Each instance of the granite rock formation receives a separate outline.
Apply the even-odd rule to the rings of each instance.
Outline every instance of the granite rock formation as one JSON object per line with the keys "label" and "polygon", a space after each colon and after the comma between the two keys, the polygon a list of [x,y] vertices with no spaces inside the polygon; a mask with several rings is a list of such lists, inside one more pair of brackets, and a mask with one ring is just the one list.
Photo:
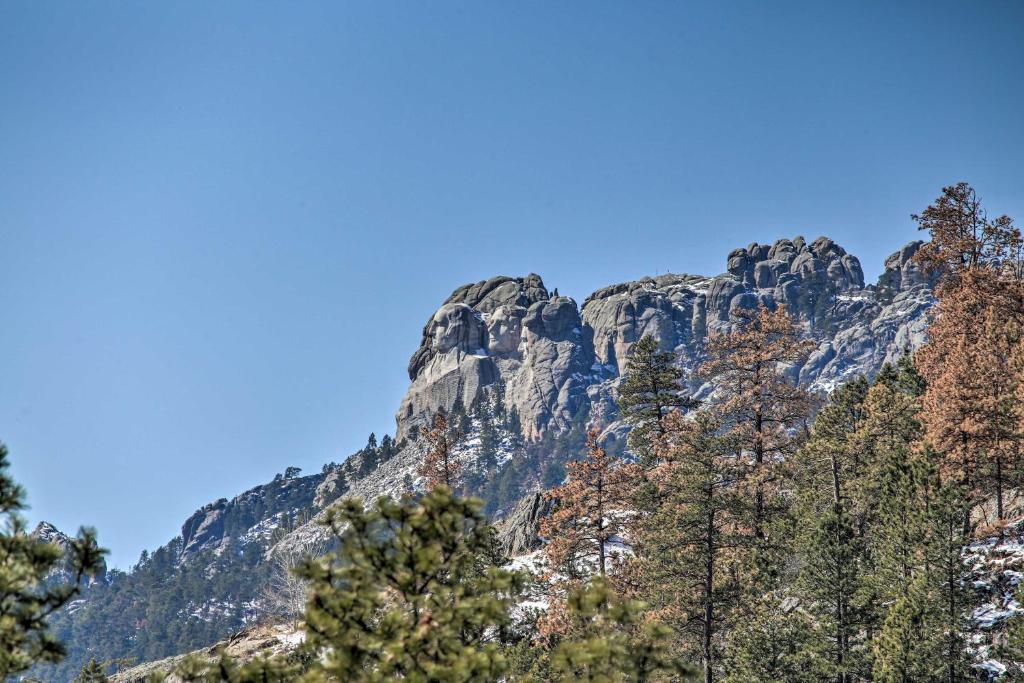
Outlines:
{"label": "granite rock formation", "polygon": [[662,349],[674,351],[685,370],[696,367],[708,335],[731,328],[740,309],[785,306],[818,345],[811,357],[793,373],[814,390],[826,391],[857,374],[873,375],[881,365],[923,344],[933,281],[911,260],[921,243],[912,242],[889,257],[878,285],[866,284],[860,261],[826,236],[809,242],[799,237],[732,250],[726,260],[726,272],[715,277],[668,274],[605,287],[588,296],[580,308],[572,298],[550,294],[539,276],[532,274],[522,278],[499,277],[458,288],[426,323],[422,341],[409,364],[411,384],[396,418],[398,438],[409,436],[437,410],[469,405],[485,391],[502,391],[505,404],[518,410],[527,440],[565,429],[581,411],[599,410],[604,418],[614,417],[614,392],[636,342],[646,335],[656,338]]}

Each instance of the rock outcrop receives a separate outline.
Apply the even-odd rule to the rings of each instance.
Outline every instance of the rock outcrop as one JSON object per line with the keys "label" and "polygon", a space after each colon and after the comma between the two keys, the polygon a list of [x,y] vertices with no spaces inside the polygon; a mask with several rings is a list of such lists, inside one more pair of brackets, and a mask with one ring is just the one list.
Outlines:
{"label": "rock outcrop", "polygon": [[586,399],[587,374],[593,361],[590,346],[582,328],[578,305],[570,298],[549,294],[540,277],[532,274],[522,278],[499,277],[457,289],[425,324],[421,345],[410,360],[409,372],[412,382],[399,410],[396,439],[401,440],[438,410],[450,411],[458,404],[467,406],[489,387],[507,383],[507,396],[523,418],[524,431],[528,438],[540,437],[545,431],[567,426]]}
{"label": "rock outcrop", "polygon": [[298,476],[298,469],[289,468],[287,475],[278,475],[273,481],[249,490],[230,500],[223,498],[204,506],[191,515],[184,523],[181,530],[181,561],[187,561],[207,551],[220,549],[226,541],[239,540],[246,544],[255,541],[265,541],[282,522],[312,508],[317,492],[326,475],[322,473],[304,477]]}
{"label": "rock outcrop", "polygon": [[515,556],[530,552],[540,547],[539,531],[541,519],[549,513],[552,507],[552,501],[545,497],[543,493],[538,491],[528,494],[522,498],[513,510],[497,524],[497,538],[502,551],[509,556]]}
{"label": "rock outcrop", "polygon": [[[423,444],[416,440],[417,429],[439,409],[469,408],[482,396],[517,419],[489,425],[490,458],[483,459],[483,422],[471,409],[460,416],[471,423],[455,455],[500,522],[499,542],[506,553],[521,557],[537,550],[540,519],[548,509],[542,493],[532,492],[550,483],[545,466],[575,454],[581,425],[601,421],[606,437],[620,443],[629,428],[617,417],[615,403],[619,384],[637,342],[648,334],[675,357],[690,377],[691,390],[702,396],[714,389],[693,376],[709,336],[732,328],[741,309],[787,307],[816,346],[806,361],[791,372],[813,390],[826,392],[858,374],[874,375],[882,365],[924,342],[934,276],[920,270],[912,258],[922,243],[911,243],[890,256],[878,284],[866,284],[859,260],[825,237],[809,243],[800,237],[736,249],[727,256],[724,273],[712,276],[668,274],[603,287],[578,303],[547,288],[539,276],[498,277],[457,288],[426,322],[420,344],[409,362],[410,385],[397,414],[396,445],[388,451],[365,449],[313,476],[302,477],[293,469],[232,499],[221,499],[199,509],[183,524],[180,536],[159,552],[166,559],[160,568],[169,587],[184,585],[171,579],[199,569],[210,578],[221,572],[249,572],[253,558],[272,560],[275,553],[325,547],[327,530],[321,523],[329,506],[344,496],[370,502],[381,496],[395,497],[422,487]],[[216,624],[221,635],[262,618],[260,586],[212,581],[187,583],[189,595],[178,596],[174,619],[183,624]],[[296,635],[256,632],[249,640],[272,649],[294,644]],[[127,603],[120,628],[127,632],[141,628],[150,613]],[[75,628],[90,628],[95,610],[69,611],[64,615]],[[166,670],[174,661],[164,661],[158,669],[138,669],[114,680],[141,680],[154,670]],[[110,586],[97,586],[85,600],[105,600]],[[74,652],[79,667],[91,652]]]}
{"label": "rock outcrop", "polygon": [[182,679],[172,672],[188,658],[195,657],[210,662],[216,661],[222,651],[238,661],[247,662],[260,657],[271,657],[277,655],[286,655],[298,649],[305,640],[305,633],[298,624],[268,624],[248,626],[210,647],[129,667],[112,675],[110,679],[112,683],[145,683],[159,676],[166,676],[165,683],[181,683]]}
{"label": "rock outcrop", "polygon": [[809,243],[800,237],[735,249],[726,258],[726,272],[713,277],[669,274],[605,287],[588,296],[580,309],[572,298],[551,295],[537,274],[522,278],[500,277],[458,288],[427,322],[420,347],[408,365],[412,382],[396,418],[398,439],[409,435],[439,409],[450,410],[459,405],[468,406],[485,391],[502,391],[505,404],[518,410],[528,441],[567,428],[582,411],[600,410],[604,420],[614,416],[614,392],[635,344],[644,336],[654,336],[663,350],[674,351],[685,370],[696,368],[708,335],[729,329],[741,309],[785,306],[818,345],[806,363],[792,371],[814,390],[827,391],[858,373],[873,375],[881,365],[923,344],[934,276],[926,275],[912,259],[922,242],[912,242],[888,258],[878,286],[866,285],[860,261],[828,237],[820,237]]}
{"label": "rock outcrop", "polygon": [[[72,568],[71,558],[72,538],[47,521],[41,521],[29,536],[33,538],[58,546],[62,551],[64,558],[51,573],[49,577],[64,582],[73,581],[75,577]],[[102,559],[99,571],[94,575],[86,579],[86,585],[93,585],[106,582],[106,564]]]}

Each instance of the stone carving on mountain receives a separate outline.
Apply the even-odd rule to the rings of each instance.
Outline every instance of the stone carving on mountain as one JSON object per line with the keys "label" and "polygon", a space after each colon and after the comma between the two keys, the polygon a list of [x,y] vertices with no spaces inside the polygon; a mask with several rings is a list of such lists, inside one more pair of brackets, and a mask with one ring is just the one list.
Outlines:
{"label": "stone carving on mountain", "polygon": [[[858,373],[873,375],[881,365],[923,344],[934,276],[926,276],[912,259],[921,243],[912,242],[888,258],[878,286],[866,285],[860,261],[826,236],[809,242],[799,237],[732,250],[726,260],[726,273],[712,277],[668,274],[605,287],[588,296],[580,310],[569,297],[550,296],[539,276],[532,274],[523,278],[499,277],[458,288],[427,323],[420,348],[413,355],[409,368],[412,382],[397,416],[397,437],[405,437],[437,410],[469,405],[485,391],[503,390],[505,403],[518,409],[528,441],[567,428],[582,410],[600,415],[605,423],[615,418],[615,389],[636,343],[647,334],[657,339],[662,349],[675,352],[683,368],[693,370],[699,362],[707,335],[728,330],[736,323],[738,310],[764,305],[773,309],[783,304],[819,345],[804,364],[789,371],[814,390],[827,391]],[[711,388],[694,385],[693,391],[707,393]]]}

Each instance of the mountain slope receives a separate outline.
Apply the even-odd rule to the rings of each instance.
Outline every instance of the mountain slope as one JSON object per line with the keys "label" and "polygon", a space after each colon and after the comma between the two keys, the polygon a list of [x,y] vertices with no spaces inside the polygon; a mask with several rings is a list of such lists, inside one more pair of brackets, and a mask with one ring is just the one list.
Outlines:
{"label": "mountain slope", "polygon": [[[580,452],[587,426],[600,420],[611,450],[622,450],[625,426],[616,420],[615,393],[634,344],[650,334],[689,371],[700,361],[707,335],[730,327],[739,308],[786,305],[818,347],[805,364],[791,370],[799,380],[824,393],[856,374],[874,375],[882,364],[923,343],[932,286],[910,260],[921,243],[911,243],[888,258],[878,285],[865,285],[859,260],[828,239],[794,239],[734,250],[727,258],[725,273],[716,276],[666,275],[608,286],[588,296],[581,308],[573,299],[548,290],[538,275],[515,278],[503,276],[458,288],[426,322],[421,343],[409,362],[410,385],[396,417],[396,438],[372,442],[339,465],[328,464],[321,473],[303,477],[291,468],[267,484],[202,507],[184,523],[181,535],[142,560],[131,573],[109,572],[107,581],[90,587],[73,609],[61,613],[54,623],[57,634],[71,646],[66,663],[37,672],[44,680],[70,680],[89,657],[155,659],[209,645],[229,633],[266,616],[270,606],[261,594],[275,568],[274,554],[317,547],[325,537],[317,519],[327,507],[345,495],[368,499],[418,489],[421,451],[415,435],[437,409],[445,409],[467,435],[458,453],[468,473],[467,490],[484,498],[489,514],[510,515],[523,494],[561,482],[564,462]],[[511,515],[535,521],[537,500]],[[508,547],[522,547],[530,540],[513,534]],[[692,380],[692,390],[702,395],[712,389]]]}

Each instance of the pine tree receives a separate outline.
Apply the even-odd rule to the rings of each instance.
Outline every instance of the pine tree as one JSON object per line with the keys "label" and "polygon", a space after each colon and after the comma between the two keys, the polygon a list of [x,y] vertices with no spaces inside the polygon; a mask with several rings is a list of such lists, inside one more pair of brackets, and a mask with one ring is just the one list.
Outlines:
{"label": "pine tree", "polygon": [[[934,466],[931,473],[931,493],[929,501],[929,514],[930,528],[925,560],[935,604],[935,619],[927,638],[936,645],[930,648],[942,664],[943,674],[939,680],[954,683],[967,679],[972,669],[969,659],[966,639],[970,626],[970,616],[978,598],[971,592],[967,566],[963,563],[962,551],[971,538],[963,531],[962,520],[965,514],[966,495],[956,482],[942,480]],[[924,455],[930,460],[931,453],[926,449]]]}
{"label": "pine tree", "polygon": [[398,503],[381,497],[368,511],[359,500],[348,500],[327,512],[326,521],[339,544],[338,550],[322,559],[310,561],[299,573],[311,582],[312,597],[306,613],[308,646],[323,653],[314,680],[372,681],[400,679],[410,681],[491,681],[500,679],[507,666],[495,637],[511,625],[510,609],[522,588],[522,577],[490,563],[481,568],[481,556],[493,557],[493,535],[480,513],[481,502],[454,498],[447,486],[437,486],[416,502],[406,499]]}
{"label": "pine tree", "polygon": [[89,662],[85,666],[74,680],[74,683],[108,683],[109,680],[105,673],[104,668],[95,658],[90,658]]}
{"label": "pine tree", "polygon": [[[39,663],[60,661],[65,650],[49,631],[47,624],[49,618],[78,594],[85,580],[99,571],[104,551],[97,547],[94,531],[82,529],[71,544],[67,558],[58,546],[34,538],[26,533],[25,524],[19,513],[25,508],[23,491],[8,475],[8,456],[6,447],[0,444],[0,517],[3,521],[0,531],[0,641],[0,680],[5,680]],[[47,580],[52,571],[63,565],[73,578],[70,582],[57,584]]]}
{"label": "pine tree", "polygon": [[909,585],[904,593],[900,595],[888,610],[881,630],[874,642],[874,665],[871,679],[877,683],[924,683],[941,680],[942,661],[926,636],[929,622],[933,620],[928,597],[929,588],[926,574],[920,573]]}
{"label": "pine tree", "polygon": [[682,384],[683,376],[682,370],[676,365],[674,353],[659,351],[659,344],[653,337],[644,336],[636,345],[627,363],[624,378],[619,388],[617,403],[623,417],[632,428],[628,441],[629,448],[644,461],[651,460],[653,444],[665,433],[663,421],[673,410],[689,411],[698,404],[686,391]]}
{"label": "pine tree", "polygon": [[522,436],[522,425],[518,410],[514,406],[508,411],[506,425],[506,429],[512,436],[516,440],[521,440]]}
{"label": "pine tree", "polygon": [[705,682],[710,683],[720,669],[718,661],[722,637],[736,617],[741,595],[736,569],[742,564],[750,538],[744,529],[749,527],[752,508],[741,486],[748,465],[735,455],[736,445],[731,436],[720,434],[720,423],[706,411],[698,411],[691,420],[677,411],[665,418],[666,436],[659,441],[656,453],[659,464],[647,473],[647,479],[656,490],[657,507],[638,517],[632,535],[636,556],[630,567],[629,579],[657,616],[674,629],[684,651],[700,661]]}
{"label": "pine tree", "polygon": [[426,487],[429,491],[442,485],[453,490],[459,487],[462,482],[461,465],[455,457],[454,450],[462,436],[450,427],[447,417],[443,411],[438,411],[433,418],[431,428],[421,427],[421,437],[425,445],[426,451],[419,473],[426,481]]}
{"label": "pine tree", "polygon": [[969,184],[962,182],[956,185],[943,188],[941,195],[920,214],[911,215],[919,229],[929,232],[930,242],[923,245],[916,256],[918,262],[931,271],[944,273],[949,278],[943,286],[956,286],[955,280],[964,273],[976,268],[992,268],[999,270],[1006,266],[1014,268],[1020,265],[1022,243],[1021,234],[1010,217],[1004,215],[990,221],[976,192]]}
{"label": "pine tree", "polygon": [[379,458],[381,462],[385,462],[393,457],[395,453],[395,445],[391,436],[385,433],[381,440],[379,450]]}
{"label": "pine tree", "polygon": [[1022,391],[1022,369],[1014,363],[1015,349],[1019,349],[1024,318],[1024,242],[1019,231],[1007,215],[990,221],[974,189],[965,183],[944,188],[941,197],[915,217],[920,229],[929,231],[932,240],[921,248],[915,258],[927,269],[942,275],[935,292],[939,299],[929,331],[929,341],[918,353],[917,362],[928,387],[922,404],[927,439],[942,456],[944,473],[957,479],[970,498],[963,522],[965,530],[970,530],[970,511],[987,493],[990,485],[994,487],[997,526],[1004,522],[1004,491],[1019,482],[1023,416],[1018,399]]}
{"label": "pine tree", "polygon": [[869,566],[869,547],[865,536],[875,506],[863,493],[868,462],[858,438],[866,416],[865,402],[869,387],[865,378],[859,377],[838,388],[816,418],[811,437],[797,458],[799,491],[797,551],[801,559],[798,589],[818,624],[815,633],[820,639],[815,646],[827,654],[833,679],[838,683],[846,683],[865,671],[864,656],[865,629],[868,613],[862,599],[864,576]]}
{"label": "pine tree", "polygon": [[755,601],[755,605],[730,634],[725,683],[747,683],[765,681],[792,683],[817,683],[828,679],[833,668],[824,653],[819,650],[820,640],[816,638],[814,621],[810,615],[795,607],[791,601],[779,601],[771,596],[765,596]]}
{"label": "pine tree", "polygon": [[631,493],[638,477],[636,466],[615,461],[599,444],[597,429],[588,433],[586,458],[568,463],[568,482],[547,492],[546,497],[555,502],[555,512],[541,520],[540,535],[547,540],[544,550],[549,566],[555,571],[571,579],[583,578],[590,575],[594,569],[602,576],[606,576],[612,556],[609,544],[614,537],[622,534],[625,527]]}
{"label": "pine tree", "polygon": [[495,424],[495,410],[491,402],[485,401],[480,403],[477,417],[480,426],[479,430],[480,442],[477,458],[485,471],[491,471],[497,464],[497,456],[499,441],[497,430]]}
{"label": "pine tree", "polygon": [[782,494],[790,460],[800,445],[803,428],[810,415],[813,401],[807,391],[784,376],[785,369],[806,359],[814,344],[802,339],[799,329],[781,306],[773,312],[762,305],[755,310],[742,309],[736,313],[739,322],[732,332],[715,334],[709,338],[706,349],[707,359],[700,367],[698,374],[718,386],[711,409],[734,435],[740,454],[751,462],[752,470],[746,482],[755,503],[751,527],[758,544],[758,573],[770,574],[783,552],[780,525],[786,518],[789,498]]}
{"label": "pine tree", "polygon": [[945,680],[954,683],[968,676],[964,639],[971,605],[961,550],[969,540],[961,524],[967,509],[962,490],[955,480],[944,480],[931,450],[921,442],[923,430],[919,421],[921,384],[905,364],[900,368],[885,368],[868,394],[862,444],[871,457],[868,489],[877,512],[870,526],[871,573],[867,580],[869,600],[877,606],[874,623],[880,626],[873,643],[873,675],[876,680]]}
{"label": "pine tree", "polygon": [[927,495],[929,484],[928,462],[914,446],[921,435],[917,400],[886,381],[883,376],[869,391],[865,402],[867,413],[863,429],[863,446],[871,455],[872,460],[869,473],[872,505],[877,508],[871,539],[874,562],[873,573],[874,593],[883,604],[905,594],[923,559],[922,554],[928,531]]}
{"label": "pine tree", "polygon": [[643,603],[620,599],[606,579],[596,578],[571,592],[567,602],[567,635],[555,649],[551,659],[555,680],[570,681],[644,682],[654,680],[662,680],[661,676],[668,676],[672,680],[689,676],[691,671],[671,646],[670,630],[656,621],[645,620]]}

